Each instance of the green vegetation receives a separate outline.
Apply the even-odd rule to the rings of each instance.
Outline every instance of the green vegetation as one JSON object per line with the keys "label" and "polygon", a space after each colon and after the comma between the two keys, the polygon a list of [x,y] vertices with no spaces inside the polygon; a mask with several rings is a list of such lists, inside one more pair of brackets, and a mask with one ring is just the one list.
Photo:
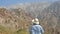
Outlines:
{"label": "green vegetation", "polygon": [[28,34],[28,32],[21,29],[20,29],[15,33],[18,34]]}
{"label": "green vegetation", "polygon": [[21,29],[17,30],[19,31],[14,31],[8,28],[6,28],[0,25],[0,34],[29,34],[27,32]]}
{"label": "green vegetation", "polygon": [[11,29],[7,28],[4,27],[0,25],[0,34],[13,34],[13,31]]}

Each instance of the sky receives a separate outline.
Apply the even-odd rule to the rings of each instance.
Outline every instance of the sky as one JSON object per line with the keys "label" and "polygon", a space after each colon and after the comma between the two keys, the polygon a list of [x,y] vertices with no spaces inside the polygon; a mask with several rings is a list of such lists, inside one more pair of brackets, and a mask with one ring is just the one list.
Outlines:
{"label": "sky", "polygon": [[28,3],[39,2],[54,2],[58,0],[0,0],[0,6],[6,6],[14,4],[23,3]]}

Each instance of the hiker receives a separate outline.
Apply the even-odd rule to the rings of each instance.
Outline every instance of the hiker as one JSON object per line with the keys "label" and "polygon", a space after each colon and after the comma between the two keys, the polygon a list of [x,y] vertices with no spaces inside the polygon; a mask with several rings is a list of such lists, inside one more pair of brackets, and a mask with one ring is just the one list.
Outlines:
{"label": "hiker", "polygon": [[32,20],[32,24],[33,23],[31,27],[30,28],[30,34],[43,34],[44,32],[44,31],[41,25],[39,25],[39,20],[36,18]]}

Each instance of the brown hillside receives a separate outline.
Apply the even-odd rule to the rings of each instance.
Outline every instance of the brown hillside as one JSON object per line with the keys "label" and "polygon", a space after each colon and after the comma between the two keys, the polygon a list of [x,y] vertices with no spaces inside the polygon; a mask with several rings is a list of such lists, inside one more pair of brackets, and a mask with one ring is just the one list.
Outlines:
{"label": "brown hillside", "polygon": [[28,28],[29,24],[29,23],[31,20],[31,19],[24,10],[20,9],[20,8],[12,10],[13,11],[10,11],[5,8],[0,8],[0,25],[1,25],[5,27],[9,27],[7,28],[14,29],[15,30]]}

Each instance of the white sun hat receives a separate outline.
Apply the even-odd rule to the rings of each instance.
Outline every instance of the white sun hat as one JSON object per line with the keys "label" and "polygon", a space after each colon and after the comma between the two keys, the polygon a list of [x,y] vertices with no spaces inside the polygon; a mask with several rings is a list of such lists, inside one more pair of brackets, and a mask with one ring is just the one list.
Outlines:
{"label": "white sun hat", "polygon": [[32,23],[39,24],[39,22],[38,18],[36,18],[32,20]]}

